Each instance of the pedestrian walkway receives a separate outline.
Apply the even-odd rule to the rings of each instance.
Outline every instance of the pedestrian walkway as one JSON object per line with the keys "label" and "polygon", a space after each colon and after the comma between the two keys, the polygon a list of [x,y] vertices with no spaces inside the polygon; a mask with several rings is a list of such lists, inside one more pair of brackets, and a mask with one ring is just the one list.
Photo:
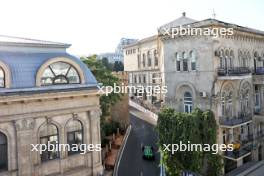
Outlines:
{"label": "pedestrian walkway", "polygon": [[114,168],[118,153],[119,149],[122,144],[124,137],[123,135],[118,135],[113,142],[111,150],[108,154],[107,152],[107,156],[105,160],[105,165],[106,169],[111,170],[115,169]]}

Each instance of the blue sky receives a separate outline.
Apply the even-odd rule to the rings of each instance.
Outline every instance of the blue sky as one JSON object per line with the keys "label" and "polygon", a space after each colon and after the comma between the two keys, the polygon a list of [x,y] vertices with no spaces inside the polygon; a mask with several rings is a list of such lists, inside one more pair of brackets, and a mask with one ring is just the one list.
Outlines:
{"label": "blue sky", "polygon": [[198,20],[202,20],[207,18],[211,18],[214,10],[216,14],[216,19],[258,29],[264,31],[264,0],[258,0],[190,0],[22,0],[0,0],[0,35],[7,35],[25,37],[62,42],[71,43],[72,45],[68,52],[78,55],[86,55],[95,53],[108,52],[113,52],[121,37],[137,38],[143,38],[155,34],[158,27],[179,17],[185,12],[188,17]]}

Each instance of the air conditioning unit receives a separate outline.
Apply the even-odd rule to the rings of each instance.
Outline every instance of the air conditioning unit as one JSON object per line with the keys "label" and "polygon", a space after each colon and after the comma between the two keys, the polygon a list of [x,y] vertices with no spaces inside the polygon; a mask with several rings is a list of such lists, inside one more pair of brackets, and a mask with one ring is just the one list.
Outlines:
{"label": "air conditioning unit", "polygon": [[202,98],[206,98],[207,97],[207,93],[204,91],[199,93],[201,94],[200,95]]}

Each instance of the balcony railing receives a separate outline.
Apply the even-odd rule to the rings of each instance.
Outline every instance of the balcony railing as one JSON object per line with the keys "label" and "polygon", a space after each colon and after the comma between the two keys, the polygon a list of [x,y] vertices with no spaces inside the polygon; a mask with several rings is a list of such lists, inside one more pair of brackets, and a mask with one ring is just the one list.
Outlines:
{"label": "balcony railing", "polygon": [[231,67],[229,68],[218,68],[218,76],[237,76],[244,75],[252,73],[251,72],[250,68],[246,67]]}
{"label": "balcony railing", "polygon": [[256,134],[257,139],[263,138],[264,136],[264,130],[260,130],[262,131],[258,131]]}
{"label": "balcony railing", "polygon": [[219,117],[219,121],[220,125],[231,126],[233,126],[248,122],[248,121],[252,120],[252,115],[250,114],[240,113],[238,117]]}
{"label": "balcony railing", "polygon": [[242,141],[242,145],[247,144],[253,141],[254,139],[253,134],[248,134],[245,139],[240,140]]}
{"label": "balcony railing", "polygon": [[243,145],[245,146],[241,145],[243,146],[239,149],[235,149],[232,151],[226,151],[224,154],[225,156],[230,158],[237,159],[246,155],[250,153],[251,152],[253,147],[252,148],[252,144],[248,144],[250,145]]}
{"label": "balcony railing", "polygon": [[264,67],[256,67],[256,69],[253,69],[252,72],[253,74],[258,75],[264,75]]}

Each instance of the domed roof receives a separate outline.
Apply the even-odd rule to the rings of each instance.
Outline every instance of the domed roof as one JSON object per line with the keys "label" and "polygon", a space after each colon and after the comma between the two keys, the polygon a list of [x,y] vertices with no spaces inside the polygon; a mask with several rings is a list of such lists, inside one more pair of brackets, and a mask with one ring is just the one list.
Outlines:
{"label": "domed roof", "polygon": [[[39,40],[33,40],[35,43],[27,41],[27,43],[23,40],[24,43],[22,45],[20,40],[16,41],[13,39],[8,41],[8,45],[6,45],[6,37],[3,43],[0,36],[0,60],[8,69],[10,73],[10,84],[9,88],[4,88],[0,89],[0,92],[8,92],[28,90],[36,90],[63,89],[72,88],[89,87],[93,87],[97,86],[97,82],[94,76],[86,65],[78,58],[67,53],[66,50],[70,45],[66,44],[50,42],[43,42]],[[44,86],[40,87],[36,85],[37,74],[40,68],[42,68],[43,64],[49,62],[57,58],[64,58],[74,63],[79,67],[83,75],[83,79],[81,84],[64,84],[58,85]],[[28,44],[31,46],[24,46]],[[37,47],[37,49],[33,47]]]}

